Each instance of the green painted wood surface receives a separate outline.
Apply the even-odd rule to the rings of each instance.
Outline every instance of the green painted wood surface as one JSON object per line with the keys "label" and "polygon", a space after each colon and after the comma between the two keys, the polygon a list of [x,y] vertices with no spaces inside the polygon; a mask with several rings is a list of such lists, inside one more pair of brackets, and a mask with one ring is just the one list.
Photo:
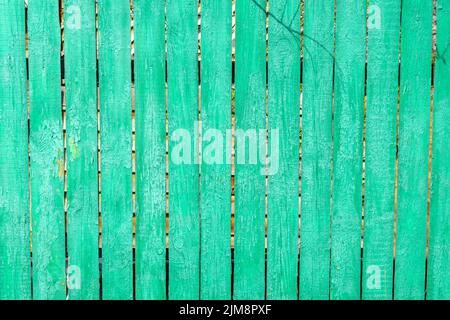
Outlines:
{"label": "green painted wood surface", "polygon": [[[448,154],[449,116],[449,48],[450,6],[442,0],[437,0],[437,44],[433,120],[433,155],[428,272],[426,277],[426,231],[432,47],[432,1],[403,1],[402,13],[399,0],[369,0],[368,40],[364,238],[363,264],[361,269],[361,192],[366,10],[365,1],[337,2],[336,46],[334,50],[334,3],[305,0],[304,37],[302,183],[300,270],[297,265],[298,199],[298,158],[300,57],[298,0],[270,0],[268,90],[269,158],[275,162],[272,146],[279,139],[279,166],[269,162],[268,193],[268,231],[267,272],[264,261],[265,173],[264,165],[266,114],[266,17],[264,0],[237,1],[236,70],[236,129],[256,130],[257,163],[249,164],[250,141],[236,140],[236,171],[234,299],[296,299],[298,274],[300,299],[360,299],[379,299],[411,299],[450,299],[449,278],[449,158]],[[67,249],[69,269],[65,272],[64,161],[60,59],[61,39],[58,1],[28,1],[31,186],[32,199],[30,220],[28,186],[28,137],[26,95],[25,16],[23,1],[0,0],[0,99],[1,109],[0,146],[3,156],[0,161],[0,299],[66,299],[66,285],[70,299],[99,299],[101,278],[104,299],[131,299],[133,295],[132,245],[131,90],[130,3],[126,0],[99,0],[99,51],[103,243],[100,275],[99,270],[98,243],[97,119],[95,6],[92,0],[65,0],[65,72],[67,119],[68,212]],[[197,162],[198,105],[197,2],[172,0],[164,1],[135,0],[135,35],[137,216],[135,289],[137,299],[165,299],[168,284],[170,299],[231,299],[231,168],[225,139],[220,164],[210,164],[211,150],[208,141],[202,142],[203,164]],[[203,138],[207,140],[208,129],[217,129],[224,138],[231,125],[231,1],[202,0],[201,120]],[[170,246],[169,285],[166,281],[165,216],[165,133],[166,129],[165,56],[165,16],[168,20],[168,79],[170,195]],[[393,272],[395,151],[399,49],[401,50],[399,181],[395,276]],[[187,137],[190,154],[177,154],[181,141]],[[72,277],[81,274],[81,288],[72,288]],[[335,95],[334,129],[332,119],[333,82]],[[32,226],[32,266],[30,258],[30,221]],[[378,7],[381,15],[380,26],[376,20]],[[403,37],[399,48],[400,23]]]}
{"label": "green painted wood surface", "polygon": [[69,299],[99,299],[99,256],[98,243],[99,237],[98,214],[98,204],[97,109],[96,68],[96,44],[95,7],[90,0],[66,0],[64,4],[65,40],[64,45],[65,63],[66,105],[67,114],[66,123],[67,159],[67,192],[68,202],[67,223],[68,277]]}
{"label": "green painted wood surface", "polygon": [[392,299],[393,254],[394,222],[394,193],[396,149],[397,102],[398,98],[398,70],[400,26],[400,0],[373,0],[369,2],[368,45],[367,98],[366,123],[366,144],[364,228],[363,275],[362,281],[363,299]]}
{"label": "green painted wood surface", "polygon": [[[269,155],[271,159],[268,181],[268,227],[267,272],[267,299],[288,299],[292,300],[297,298],[298,255],[299,197],[299,156],[300,98],[300,2],[293,0],[276,0],[270,2],[269,31],[268,91],[269,95],[268,106],[269,122]],[[278,149],[272,149],[274,145],[278,145]]]}
{"label": "green painted wood surface", "polygon": [[431,63],[432,41],[432,25],[433,3],[429,1],[415,1],[402,1],[401,65],[399,143],[397,232],[395,274],[394,299],[423,299],[425,294],[425,267],[427,214],[428,167],[430,113]]}
{"label": "green painted wood surface", "polygon": [[28,130],[26,96],[25,31],[24,1],[16,1],[0,0],[0,101],[1,111],[0,145],[3,153],[0,159],[0,294],[0,300],[17,299],[31,299],[30,247],[28,171]]}
{"label": "green painted wood surface", "polygon": [[203,139],[208,140],[202,144],[203,158],[201,172],[201,299],[231,299],[231,161],[231,149],[225,149],[226,141],[222,141],[222,145],[219,150],[214,150],[212,143],[218,142],[211,135],[218,129],[221,136],[225,138],[227,130],[231,130],[231,59],[232,3],[228,0],[203,0],[201,4],[202,23],[201,28],[201,50],[202,54],[201,69],[201,107]]}
{"label": "green painted wood surface", "polygon": [[62,113],[61,88],[60,46],[61,40],[59,16],[59,5],[57,1],[41,1],[31,0],[28,4],[29,62],[30,128],[30,141],[32,204],[32,250],[33,298],[38,300],[45,299],[66,299],[65,261],[64,175],[64,155]]}
{"label": "green painted wood surface", "polygon": [[301,299],[316,299],[327,300],[329,296],[330,243],[330,213],[331,182],[332,104],[334,49],[334,3],[327,0],[307,0],[304,5],[304,55],[303,78],[302,131],[302,157],[301,170],[302,174],[301,215],[300,282],[299,295]]}
{"label": "green painted wood surface", "polygon": [[165,241],[166,189],[165,178],[166,170],[165,155],[166,149],[165,63],[165,31],[164,27],[165,19],[165,1],[153,0],[134,0],[135,49],[136,137],[136,283],[136,299],[166,299],[166,250]]}
{"label": "green painted wood surface", "polygon": [[103,299],[131,299],[133,295],[132,246],[132,172],[131,139],[132,135],[131,118],[131,91],[130,4],[129,0],[100,0],[98,4],[99,12],[99,60],[100,90],[100,113],[101,173],[101,203],[102,225],[102,281]]}
{"label": "green painted wood surface", "polygon": [[450,119],[450,63],[450,2],[442,0],[437,0],[437,46],[434,91],[433,126],[433,147],[431,196],[430,213],[430,232],[427,299],[450,299],[450,220],[448,216],[450,209],[450,158],[449,153]]}
{"label": "green painted wood surface", "polygon": [[[265,173],[264,166],[258,163],[249,165],[249,157],[250,143],[241,138],[240,142],[235,138],[235,149],[236,153],[235,164],[235,212],[234,285],[234,299],[263,299],[265,295],[265,229],[264,225],[265,213]],[[241,131],[266,129],[266,94],[265,90],[266,84],[266,0],[251,0],[249,1],[236,1],[236,53],[235,104],[235,128]],[[242,151],[245,150],[246,160]],[[237,153],[241,147],[241,154]]]}
{"label": "green painted wood surface", "polygon": [[[199,299],[200,267],[200,239],[199,216],[199,178],[198,149],[197,145],[198,133],[195,123],[198,119],[198,43],[197,0],[182,1],[176,0],[167,0],[167,7],[168,75],[168,95],[169,147],[169,215],[170,219],[169,240],[169,299]],[[178,147],[184,142],[190,146],[190,152],[177,152]],[[177,136],[183,132],[188,136]]]}
{"label": "green painted wood surface", "polygon": [[344,2],[338,0],[336,10],[336,51],[334,91],[335,95],[333,141],[333,172],[332,207],[332,234],[330,288],[331,299],[360,299],[361,244],[362,186],[362,147],[364,96],[365,60],[366,12],[366,3],[359,0],[353,0]]}

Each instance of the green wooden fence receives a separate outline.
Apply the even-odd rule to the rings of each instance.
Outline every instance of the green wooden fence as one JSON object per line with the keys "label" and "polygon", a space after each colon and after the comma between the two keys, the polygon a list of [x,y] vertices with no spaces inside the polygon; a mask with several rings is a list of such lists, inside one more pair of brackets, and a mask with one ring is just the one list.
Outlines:
{"label": "green wooden fence", "polygon": [[91,0],[0,0],[0,299],[450,299],[450,3],[446,0]]}

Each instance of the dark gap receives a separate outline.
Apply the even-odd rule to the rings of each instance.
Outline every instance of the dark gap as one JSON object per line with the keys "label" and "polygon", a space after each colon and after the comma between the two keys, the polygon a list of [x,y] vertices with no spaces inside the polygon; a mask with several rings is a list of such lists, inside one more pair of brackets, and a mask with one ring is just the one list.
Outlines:
{"label": "dark gap", "polygon": [[265,36],[266,47],[265,56],[265,122],[265,188],[265,207],[264,236],[265,243],[264,244],[265,249],[264,256],[264,299],[267,300],[267,292],[268,270],[268,265],[267,261],[268,257],[268,240],[269,236],[268,233],[269,227],[268,204],[269,182],[267,167],[268,165],[268,148],[269,116],[269,6],[270,8],[269,0],[266,0],[266,6],[265,10],[266,16],[265,23],[266,21]]}
{"label": "dark gap", "polygon": [[[99,83],[99,60],[97,55],[96,62],[96,84],[97,88],[98,88],[100,84]],[[96,28],[96,33],[98,33],[98,28]],[[98,50],[98,45],[97,48]]]}
{"label": "dark gap", "polygon": [[234,280],[233,282],[234,276],[234,251],[235,250],[231,249],[231,266],[232,264],[231,273],[231,300],[235,299],[234,298]]}
{"label": "dark gap", "polygon": [[392,288],[392,299],[394,299],[395,272],[396,252],[397,227],[397,222],[398,202],[397,204],[398,196],[398,170],[399,148],[399,123],[400,101],[400,71],[401,67],[399,62],[398,70],[399,76],[398,83],[397,102],[397,106],[396,113],[397,111],[396,120],[396,148],[395,167],[394,190],[394,226],[393,249],[393,268],[392,273],[393,271]]}
{"label": "dark gap", "polygon": [[[305,65],[304,64],[304,59],[303,52],[301,53],[300,62],[301,66]],[[303,84],[303,72],[300,72],[300,83]],[[304,32],[302,27],[301,36],[302,37],[304,36]],[[305,13],[301,13],[302,15]],[[303,1],[305,0],[301,0]],[[302,10],[304,10],[303,8]]]}
{"label": "dark gap", "polygon": [[30,140],[30,130],[31,132],[30,123],[30,106],[29,102],[30,97],[29,78],[29,69],[28,48],[29,50],[28,41],[28,6],[26,2],[24,6],[25,15],[24,13],[25,40],[25,49],[26,71],[26,95],[27,117],[27,128],[28,150],[28,168],[28,188],[29,210],[29,230],[31,230],[29,233],[30,239],[29,238],[30,244],[30,288],[31,292],[30,295],[32,301],[33,299],[33,268],[32,247],[32,215],[31,192],[31,173]]}
{"label": "dark gap", "polygon": [[103,300],[103,295],[102,288],[103,290],[102,273],[102,248],[99,248],[99,272],[100,276],[99,280],[100,284],[100,292],[99,299],[102,300]]}
{"label": "dark gap", "polygon": [[297,223],[297,281],[296,286],[297,292],[296,299],[299,300],[300,298],[300,273],[301,245],[300,247],[301,239],[301,205],[302,183],[302,162],[303,132],[302,111],[303,103],[302,105],[303,89],[303,71],[304,61],[303,57],[304,53],[304,27],[305,15],[304,17],[305,4],[304,0],[301,0],[299,5],[300,5],[300,49],[300,79],[299,88],[300,92],[299,99],[299,133],[298,140],[299,138],[298,171],[298,191],[297,198],[298,196]]}
{"label": "dark gap", "polygon": [[202,260],[202,217],[201,202],[202,198],[201,185],[201,160],[200,156],[202,153],[202,128],[202,106],[201,99],[202,95],[201,82],[201,58],[202,54],[201,37],[201,17],[202,15],[201,0],[198,0],[197,7],[198,12],[197,19],[198,28],[197,39],[197,52],[198,88],[198,115],[197,119],[199,122],[199,132],[196,133],[199,148],[197,153],[198,165],[198,210],[199,232],[199,255],[198,259],[199,265],[198,290],[198,297],[200,301],[201,299]]}
{"label": "dark gap", "polygon": [[235,299],[234,298],[234,252],[234,228],[235,198],[235,188],[234,190],[235,179],[234,175],[235,165],[234,144],[235,142],[234,138],[235,122],[235,76],[236,72],[235,59],[235,41],[232,40],[235,39],[235,31],[236,23],[235,10],[236,0],[232,0],[231,31],[231,100],[231,127],[232,131],[231,140],[231,173],[230,180],[231,188],[230,201],[231,205],[230,222],[230,235],[231,279],[230,277],[231,285],[230,289],[231,300]]}
{"label": "dark gap", "polygon": [[61,36],[61,42],[60,53],[61,51],[60,59],[61,79],[61,85],[64,86],[65,84],[65,64],[64,57],[65,59],[64,44],[64,0],[58,0],[59,2],[59,17]]}
{"label": "dark gap", "polygon": [[131,83],[134,84],[135,82],[135,78],[134,63],[134,59],[132,56],[131,61]]}
{"label": "dark gap", "polygon": [[436,17],[437,4],[436,0],[433,0],[432,34],[432,59],[431,63],[430,102],[430,117],[429,140],[428,170],[427,202],[427,211],[426,234],[426,249],[425,272],[425,286],[424,299],[427,300],[428,278],[429,249],[430,239],[430,219],[431,211],[430,213],[431,197],[431,188],[432,166],[432,148],[433,126],[434,92],[434,74],[436,54],[436,48],[437,34],[435,34],[434,29],[436,28],[437,33],[437,15]]}
{"label": "dark gap", "polygon": [[365,209],[365,180],[366,152],[366,132],[367,102],[367,90],[368,68],[368,40],[369,36],[368,27],[368,12],[369,0],[366,0],[366,12],[365,53],[364,76],[364,86],[363,109],[363,121],[362,144],[362,172],[361,181],[362,185],[361,202],[361,225],[360,248],[360,301],[363,297],[363,272],[364,263],[363,265],[364,253],[364,243]]}
{"label": "dark gap", "polygon": [[[435,78],[434,80],[435,76],[434,78],[435,72],[435,62],[432,63],[432,69],[431,67],[432,71],[431,85],[434,89],[434,84]],[[435,53],[436,55],[436,52]]]}
{"label": "dark gap", "polygon": [[166,300],[170,299],[169,298],[169,265],[169,248],[167,248],[166,251],[166,269]]}
{"label": "dark gap", "polygon": [[132,298],[134,300],[136,300],[136,250],[133,246],[132,251],[132,287],[133,291]]}
{"label": "dark gap", "polygon": [[332,114],[331,119],[331,148],[330,171],[330,208],[329,231],[329,274],[328,297],[331,301],[331,270],[332,266],[331,262],[332,256],[332,218],[333,198],[334,176],[334,172],[333,168],[334,164],[334,113],[335,99],[334,101],[336,70],[336,29],[337,31],[336,22],[337,4],[337,0],[334,0],[334,32],[333,55],[332,80],[332,99],[331,110]]}
{"label": "dark gap", "polygon": [[201,61],[199,58],[197,65],[197,69],[198,81],[198,85],[201,85]]}
{"label": "dark gap", "polygon": [[131,134],[132,138],[131,159],[132,164],[131,168],[132,180],[132,186],[131,190],[132,200],[132,244],[131,242],[132,250],[132,299],[136,301],[136,229],[137,231],[136,223],[136,192],[136,163],[135,159],[136,150],[132,148],[135,144],[136,139],[135,124],[135,87],[134,52],[134,0],[130,0],[130,58],[131,62],[130,64],[131,72],[130,76],[131,80],[131,114],[132,130]]}
{"label": "dark gap", "polygon": [[167,62],[167,58],[166,56],[165,67],[165,81],[167,85],[168,79],[168,69]]}
{"label": "dark gap", "polygon": [[397,229],[398,215],[397,217],[398,209],[398,178],[399,172],[398,168],[399,152],[399,148],[400,112],[400,101],[401,93],[400,95],[401,85],[401,65],[402,43],[402,20],[403,0],[400,0],[400,25],[399,40],[398,71],[397,98],[396,135],[396,161],[395,170],[394,193],[394,227],[393,250],[393,264],[392,295],[392,299],[395,300],[395,280],[396,258],[396,249]]}
{"label": "dark gap", "polygon": [[[266,87],[268,87],[268,76],[269,78],[268,71],[268,58],[266,58],[266,64],[265,68],[266,66],[265,71]],[[268,42],[267,40],[266,43]]]}
{"label": "dark gap", "polygon": [[[427,300],[427,294],[428,282],[427,278],[428,280],[428,253],[427,256],[425,260],[425,283],[424,300]],[[428,240],[427,242],[427,249],[428,247]]]}
{"label": "dark gap", "polygon": [[[395,281],[395,274],[396,260],[394,256],[393,263],[393,284],[396,282]],[[392,284],[392,300],[394,300],[394,284],[393,286]]]}
{"label": "dark gap", "polygon": [[[29,57],[27,53],[28,53],[28,6],[26,2],[25,4],[25,9],[24,7],[25,13],[25,50],[26,68],[26,77],[27,83],[29,80]],[[29,91],[26,92],[29,93]]]}
{"label": "dark gap", "polygon": [[[60,85],[61,97],[62,126],[63,133],[64,171],[64,192],[63,190],[64,198],[64,237],[65,259],[65,274],[67,280],[67,270],[69,265],[68,254],[68,214],[67,210],[68,206],[67,189],[67,158],[66,135],[66,117],[67,117],[65,105],[65,80],[64,69],[65,63],[64,40],[64,0],[59,0],[59,12],[60,34],[60,63],[61,81]],[[65,285],[66,297],[69,298],[69,289],[66,281]]]}
{"label": "dark gap", "polygon": [[235,61],[232,61],[232,83],[235,83],[235,72],[236,74],[235,67]]}
{"label": "dark gap", "polygon": [[135,77],[134,60],[134,49],[133,51],[134,45],[134,0],[130,0],[130,50],[131,57],[130,55],[131,61],[131,82],[132,86],[133,86],[135,82]]}
{"label": "dark gap", "polygon": [[264,300],[267,300],[267,281],[268,265],[267,260],[268,250],[267,245],[265,249],[264,269],[265,279],[265,285],[264,296]]}
{"label": "dark gap", "polygon": [[437,50],[437,31],[438,33],[437,26],[437,1],[433,0],[433,9],[432,30],[432,55],[431,82],[431,86],[434,90],[435,76],[435,66],[438,53]]}
{"label": "dark gap", "polygon": [[166,150],[165,164],[166,164],[165,170],[166,182],[166,209],[165,207],[166,217],[165,233],[166,237],[165,239],[166,255],[166,300],[170,299],[169,298],[169,238],[170,217],[169,208],[169,182],[170,178],[169,173],[169,157],[168,142],[169,136],[168,127],[169,123],[168,112],[168,36],[167,13],[167,0],[163,0],[165,1],[165,21],[164,25],[165,33],[165,102],[166,140],[165,144]]}
{"label": "dark gap", "polygon": [[[65,74],[64,59],[64,55],[62,52],[60,60],[61,80],[61,84],[64,85],[65,81]],[[64,43],[61,43],[61,47],[63,44]],[[61,33],[63,34],[63,29]],[[59,0],[62,1],[64,0]]]}
{"label": "dark gap", "polygon": [[95,11],[96,17],[95,21],[96,29],[96,83],[97,123],[97,143],[98,141],[97,155],[98,191],[98,224],[99,228],[98,233],[98,257],[99,279],[99,299],[102,300],[103,298],[102,263],[102,223],[101,200],[101,161],[100,126],[100,93],[99,70],[99,23],[98,0],[95,0]]}
{"label": "dark gap", "polygon": [[360,262],[360,300],[364,299],[363,298],[363,266],[363,247],[361,247],[360,252],[361,257]]}

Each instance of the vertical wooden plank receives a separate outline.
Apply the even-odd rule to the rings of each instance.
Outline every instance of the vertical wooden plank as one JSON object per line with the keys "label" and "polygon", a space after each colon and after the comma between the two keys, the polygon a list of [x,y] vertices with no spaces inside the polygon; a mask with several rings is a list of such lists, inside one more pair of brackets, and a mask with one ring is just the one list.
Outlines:
{"label": "vertical wooden plank", "polygon": [[[228,0],[202,0],[201,5],[202,22],[201,27],[201,45],[202,55],[201,68],[202,102],[201,106],[203,139],[202,150],[203,157],[201,175],[201,299],[231,299],[231,244],[230,240],[231,224],[231,151],[225,148],[232,145],[225,143],[226,132],[231,129],[231,60],[232,2]],[[218,136],[222,137],[222,141],[216,140]]]}
{"label": "vertical wooden plank", "polygon": [[[236,151],[235,166],[235,227],[234,270],[234,299],[263,299],[265,295],[265,232],[264,228],[265,210],[265,180],[264,163],[250,163],[249,152],[255,148],[264,154],[265,150],[261,150],[261,145],[246,139],[245,133],[254,133],[257,137],[260,130],[266,130],[266,106],[265,102],[266,72],[266,0],[236,0],[236,55],[235,104],[235,147]],[[264,140],[265,132],[262,138]],[[262,160],[260,156],[258,160]]]}
{"label": "vertical wooden plank", "polygon": [[366,136],[366,168],[364,225],[363,284],[363,299],[392,299],[393,253],[394,221],[394,193],[396,150],[396,128],[398,85],[399,42],[400,30],[400,0],[370,0],[368,14],[368,64],[367,87]]}
{"label": "vertical wooden plank", "polygon": [[0,300],[17,299],[31,299],[30,248],[29,225],[28,160],[28,134],[26,96],[25,31],[24,1],[16,1],[0,0],[0,100],[1,110],[0,117],[2,124],[0,130],[0,145],[2,149],[0,161]]}
{"label": "vertical wooden plank", "polygon": [[423,299],[425,294],[425,283],[427,204],[430,107],[432,32],[433,1],[402,1],[401,77],[400,100],[399,156],[397,232],[394,295],[395,299]]}
{"label": "vertical wooden plank", "polygon": [[132,181],[131,154],[132,150],[131,141],[132,130],[131,125],[131,60],[130,37],[130,0],[99,0],[98,4],[99,12],[99,59],[100,75],[101,163],[101,193],[102,231],[102,265],[103,299],[131,299],[133,294],[132,273]]}
{"label": "vertical wooden plank", "polygon": [[200,269],[199,264],[200,256],[199,201],[198,194],[199,188],[198,141],[198,129],[195,123],[198,119],[198,0],[181,1],[177,0],[167,0],[168,54],[168,110],[170,139],[169,144],[169,213],[170,219],[169,242],[169,299],[199,299]]}
{"label": "vertical wooden plank", "polygon": [[433,147],[430,222],[429,260],[427,299],[450,299],[450,221],[448,217],[450,210],[450,163],[449,148],[450,124],[449,120],[450,116],[450,63],[450,2],[442,0],[437,0],[437,45],[435,75],[434,90],[433,127]]}
{"label": "vertical wooden plank", "polygon": [[96,49],[95,3],[89,0],[65,0],[64,5],[65,37],[65,64],[66,106],[67,114],[66,125],[68,180],[67,184],[68,208],[68,233],[67,238],[69,266],[68,273],[69,299],[99,299],[99,289],[98,215],[97,128]]}
{"label": "vertical wooden plank", "polygon": [[334,125],[332,215],[331,282],[330,287],[331,299],[360,299],[361,242],[362,184],[362,142],[364,97],[366,16],[366,2],[358,0],[345,1],[347,2],[338,1],[336,9],[336,51],[335,74],[335,104]]}
{"label": "vertical wooden plank", "polygon": [[165,163],[166,141],[165,77],[165,2],[158,0],[134,0],[134,7],[135,49],[136,137],[136,290],[136,299],[166,299],[166,246],[165,242],[166,186],[165,178],[166,170]]}
{"label": "vertical wooden plank", "polygon": [[38,300],[45,299],[65,299],[66,294],[65,267],[64,169],[63,131],[61,103],[60,40],[59,5],[57,1],[44,1],[30,0],[28,4],[29,60],[30,104],[30,136],[32,203],[32,243],[33,275],[33,298]]}
{"label": "vertical wooden plank", "polygon": [[331,170],[332,104],[334,49],[334,3],[327,0],[306,0],[304,7],[304,53],[303,84],[302,129],[302,176],[301,221],[300,278],[300,299],[316,299],[327,300],[329,296],[330,240],[330,224]]}
{"label": "vertical wooden plank", "polygon": [[298,216],[299,204],[298,200],[299,180],[299,145],[300,115],[300,2],[295,0],[271,0],[269,13],[269,51],[268,72],[269,98],[268,102],[269,126],[269,131],[268,194],[268,230],[267,299],[288,299],[293,300],[297,298],[298,255]]}

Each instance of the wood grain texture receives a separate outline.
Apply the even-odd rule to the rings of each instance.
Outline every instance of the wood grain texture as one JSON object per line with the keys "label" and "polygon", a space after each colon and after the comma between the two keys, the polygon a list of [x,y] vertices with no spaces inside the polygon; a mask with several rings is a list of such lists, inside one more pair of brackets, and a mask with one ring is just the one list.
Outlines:
{"label": "wood grain texture", "polygon": [[166,167],[165,159],[166,145],[166,134],[165,73],[165,1],[153,0],[134,0],[135,53],[136,131],[136,282],[136,299],[166,299],[166,250],[165,245],[166,185],[165,181]]}
{"label": "wood grain texture", "polygon": [[131,139],[132,135],[131,118],[131,91],[130,4],[129,0],[98,0],[99,16],[99,61],[100,91],[101,189],[102,239],[102,287],[104,299],[131,299],[133,295],[132,246],[132,150]]}
{"label": "wood grain texture", "polygon": [[96,54],[95,5],[89,0],[65,0],[64,5],[65,37],[64,41],[65,65],[66,102],[67,117],[66,122],[67,156],[67,176],[68,218],[67,243],[69,269],[68,274],[69,299],[98,299],[100,291],[99,286],[99,256],[98,243],[99,237],[98,214],[98,202],[97,111]]}
{"label": "wood grain texture", "polygon": [[331,276],[330,291],[331,299],[360,299],[361,237],[362,192],[362,144],[364,99],[365,61],[366,11],[366,2],[356,0],[343,2],[338,0],[336,10],[336,36],[335,91],[333,153],[332,229],[331,266]]}
{"label": "wood grain texture", "polygon": [[[231,247],[232,175],[230,134],[232,123],[232,0],[98,0],[99,31],[96,35],[96,0],[28,1],[28,16],[23,0],[0,0],[0,241],[0,300],[109,299],[239,299],[356,299],[375,300],[450,299],[450,162],[448,138],[450,134],[450,4],[445,0],[436,0],[437,24],[436,63],[432,74],[433,1],[417,0],[313,0],[236,0],[234,266]],[[136,219],[135,270],[133,274],[132,99],[131,14],[134,14],[134,63],[136,139]],[[429,232],[427,228],[431,98],[433,113],[431,187]],[[298,214],[299,132],[302,136],[300,222]],[[166,191],[169,191],[169,252],[166,248]],[[166,180],[166,116],[168,116],[169,184]],[[98,100],[100,104],[101,160],[98,156]],[[66,101],[66,139],[63,134],[62,102]],[[28,25],[29,82],[27,86],[26,30]],[[395,215],[396,155],[398,159],[398,195]],[[64,57],[61,52],[61,24],[64,20]],[[99,92],[97,88],[97,39],[99,47]],[[67,172],[67,208],[64,203],[65,168]],[[199,29],[201,33],[201,62],[198,53]],[[300,107],[301,75],[303,94],[302,111]],[[400,101],[399,124],[397,120],[398,97]],[[27,108],[27,87],[29,92],[29,116]],[[99,253],[99,231],[103,234]],[[304,4],[304,20],[299,19]],[[103,217],[99,230],[99,210]],[[102,172],[98,180],[98,163]]]}
{"label": "wood grain texture", "polygon": [[369,6],[367,93],[366,128],[366,156],[365,171],[366,169],[364,220],[364,246],[362,280],[363,299],[369,300],[392,299],[393,252],[394,222],[394,193],[396,149],[397,102],[398,98],[398,67],[400,27],[400,0],[371,0]]}
{"label": "wood grain texture", "polygon": [[[242,138],[235,137],[235,145],[236,155],[235,164],[235,237],[234,260],[234,299],[265,299],[265,229],[264,225],[265,213],[265,186],[264,165],[257,164],[249,164],[249,157],[250,143]],[[266,0],[255,0],[243,1],[236,1],[236,64],[235,93],[235,120],[236,130],[266,130],[266,88]],[[245,155],[241,153],[245,149]]]}
{"label": "wood grain texture", "polygon": [[0,160],[0,300],[19,299],[23,300],[31,298],[30,247],[30,235],[29,231],[30,223],[28,179],[28,121],[26,97],[25,32],[24,1],[18,1],[0,0],[0,118],[2,124],[0,128],[0,144],[2,152]]}
{"label": "wood grain texture", "polygon": [[304,7],[304,53],[303,84],[302,125],[302,180],[301,215],[300,284],[299,293],[300,299],[315,299],[327,300],[329,296],[330,243],[331,196],[332,104],[334,49],[334,3],[327,0],[306,0]]}
{"label": "wood grain texture", "polygon": [[394,294],[395,299],[423,299],[425,294],[425,283],[427,208],[428,171],[430,111],[431,62],[432,44],[432,27],[433,1],[402,1],[401,68],[399,142],[397,235]]}
{"label": "wood grain texture", "polygon": [[450,210],[450,167],[449,144],[448,140],[450,135],[450,77],[450,32],[450,2],[442,0],[437,0],[437,46],[434,91],[433,126],[433,144],[432,177],[430,213],[430,232],[427,299],[450,299],[450,221],[448,217]]}
{"label": "wood grain texture", "polygon": [[268,102],[269,126],[269,155],[268,200],[268,238],[267,271],[267,299],[288,299],[292,300],[297,298],[298,255],[299,175],[300,84],[300,3],[295,0],[272,0],[270,4],[269,25],[268,72],[269,98]]}
{"label": "wood grain texture", "polygon": [[[198,138],[198,129],[195,124],[198,118],[198,9],[196,0],[181,1],[177,0],[167,0],[168,82],[169,153],[169,215],[170,219],[169,240],[169,299],[199,299],[200,264],[199,191]],[[183,141],[189,146],[190,152],[186,149],[187,154],[177,151]]]}
{"label": "wood grain texture", "polygon": [[201,71],[201,93],[202,134],[204,141],[202,145],[203,157],[201,173],[201,299],[231,299],[231,163],[231,150],[225,148],[232,145],[223,140],[219,150],[213,151],[214,143],[221,143],[214,140],[213,133],[226,137],[226,132],[231,129],[231,59],[232,3],[228,0],[203,0],[201,4],[201,14],[202,18],[201,31],[201,50],[202,54]]}
{"label": "wood grain texture", "polygon": [[65,259],[64,174],[64,155],[61,92],[61,78],[60,55],[61,41],[59,15],[59,5],[57,1],[43,1],[31,0],[28,4],[29,62],[30,112],[30,141],[32,204],[32,228],[33,298],[38,300],[45,299],[66,299]]}

